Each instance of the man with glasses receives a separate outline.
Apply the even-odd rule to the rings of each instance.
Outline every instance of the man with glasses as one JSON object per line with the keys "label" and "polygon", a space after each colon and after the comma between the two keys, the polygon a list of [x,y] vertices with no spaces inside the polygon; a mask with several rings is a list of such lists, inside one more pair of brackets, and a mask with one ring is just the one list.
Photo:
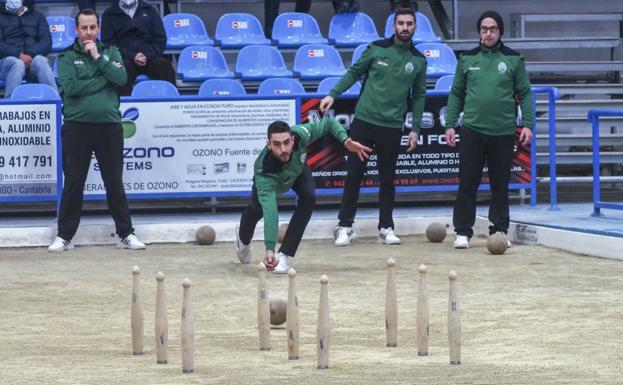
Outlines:
{"label": "man with glasses", "polygon": [[501,40],[504,30],[503,20],[497,12],[487,11],[480,16],[477,23],[480,39],[480,46],[460,56],[448,101],[446,116],[447,127],[445,137],[449,146],[456,146],[459,139],[456,132],[457,121],[460,111],[464,111],[463,122],[460,134],[459,159],[459,188],[454,208],[453,222],[457,236],[453,246],[458,249],[468,248],[475,221],[477,192],[485,162],[488,166],[491,201],[489,208],[490,234],[501,232],[506,234],[509,226],[508,185],[510,181],[511,168],[516,136],[517,99],[521,108],[524,126],[521,130],[519,140],[521,147],[531,143],[534,117],[533,99],[530,84],[523,57],[517,52],[505,46]]}

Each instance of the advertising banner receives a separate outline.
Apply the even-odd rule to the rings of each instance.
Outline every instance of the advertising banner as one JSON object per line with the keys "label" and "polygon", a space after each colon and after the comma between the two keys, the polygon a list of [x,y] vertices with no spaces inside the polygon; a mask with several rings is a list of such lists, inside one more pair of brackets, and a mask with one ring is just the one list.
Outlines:
{"label": "advertising banner", "polygon": [[[445,139],[445,123],[442,118],[445,114],[447,96],[427,96],[418,145],[412,153],[406,152],[407,136],[411,129],[411,113],[407,114],[403,128],[402,147],[397,160],[395,183],[397,187],[415,187],[424,189],[458,185],[459,158],[458,147],[454,148],[447,146]],[[308,162],[316,181],[316,189],[328,189],[343,188],[346,174],[345,165],[346,149],[332,137],[328,135],[311,144],[308,153]],[[529,184],[531,179],[530,168],[530,146],[516,146],[512,165],[511,184]],[[331,109],[326,115],[335,117],[347,131],[352,123],[357,99],[337,99]],[[306,122],[321,118],[322,114],[318,110],[320,99],[303,99],[301,106],[301,121]],[[373,153],[369,158],[361,187],[375,187],[379,185],[376,153]],[[489,184],[485,165],[482,183]],[[520,129],[516,131],[518,138]],[[460,147],[460,135],[458,141]]]}
{"label": "advertising banner", "polygon": [[57,142],[57,132],[59,109],[59,103],[47,104],[0,104],[0,201],[56,200],[58,175]]}
{"label": "advertising banner", "polygon": [[[282,120],[290,124],[296,124],[296,100],[274,100],[229,100],[207,101],[192,100],[123,102],[121,106],[125,141],[123,178],[126,191],[129,195],[156,194],[185,196],[242,192],[251,191],[254,161],[266,143],[266,131],[269,124],[276,120]],[[101,195],[106,192],[100,176],[98,162],[93,158],[85,187],[85,195]]]}

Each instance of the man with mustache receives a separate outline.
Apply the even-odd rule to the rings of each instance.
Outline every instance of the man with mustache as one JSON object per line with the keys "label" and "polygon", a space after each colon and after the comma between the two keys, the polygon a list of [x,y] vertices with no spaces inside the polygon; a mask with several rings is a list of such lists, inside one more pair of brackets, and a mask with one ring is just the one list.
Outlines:
{"label": "man with mustache", "polygon": [[[245,264],[250,263],[251,257],[250,245],[257,222],[264,216],[264,241],[266,249],[264,263],[268,269],[278,274],[286,274],[299,245],[306,227],[310,219],[315,201],[314,179],[306,163],[306,150],[308,145],[317,139],[329,133],[342,143],[346,149],[354,153],[362,160],[367,159],[371,149],[349,138],[340,124],[334,118],[324,118],[319,121],[291,127],[283,121],[276,121],[270,124],[267,131],[267,144],[255,162],[251,202],[244,211],[240,220],[240,225],[236,227],[235,253],[240,261]],[[284,193],[291,188],[298,196],[296,208],[290,221],[277,255],[274,252],[277,240],[278,226],[277,196]]]}
{"label": "man with mustache", "polygon": [[457,236],[453,246],[458,249],[466,249],[473,234],[472,228],[475,222],[477,190],[482,176],[482,169],[487,161],[492,201],[489,206],[490,234],[501,232],[506,234],[509,226],[508,184],[510,180],[515,138],[517,111],[517,99],[519,99],[523,118],[523,127],[520,133],[519,144],[525,146],[530,145],[534,120],[533,96],[523,57],[517,52],[505,46],[501,40],[504,30],[503,20],[497,12],[487,10],[478,19],[477,26],[480,36],[480,46],[460,55],[448,102],[446,117],[447,127],[445,137],[449,146],[454,147],[457,143],[456,128],[459,112],[464,111],[463,122],[460,134],[459,159],[459,188],[453,212],[453,222]]}
{"label": "man with mustache", "polygon": [[[400,239],[394,234],[393,210],[395,194],[394,182],[396,163],[402,137],[403,127],[407,111],[412,112],[412,127],[407,139],[407,152],[416,148],[425,99],[426,59],[413,45],[411,40],[416,28],[414,12],[409,8],[401,8],[395,13],[394,24],[395,34],[388,39],[376,41],[370,44],[361,57],[347,72],[320,104],[320,111],[325,112],[332,106],[334,99],[349,88],[364,75],[365,79],[355,111],[355,117],[351,125],[350,135],[352,139],[376,150],[380,184],[379,195],[379,242],[385,244],[400,244]],[[357,235],[352,228],[354,221],[361,182],[367,161],[349,155],[346,164],[347,174],[339,216],[339,223],[336,231],[335,246],[348,246]]]}

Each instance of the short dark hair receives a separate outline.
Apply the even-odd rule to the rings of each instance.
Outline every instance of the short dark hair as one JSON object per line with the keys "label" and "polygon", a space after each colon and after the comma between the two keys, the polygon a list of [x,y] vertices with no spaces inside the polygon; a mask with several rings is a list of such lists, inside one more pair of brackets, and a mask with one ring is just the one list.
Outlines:
{"label": "short dark hair", "polygon": [[277,133],[291,133],[291,129],[289,125],[285,122],[281,121],[275,121],[268,126],[267,135],[268,139],[270,140],[272,134]]}
{"label": "short dark hair", "polygon": [[75,22],[76,28],[79,24],[79,16],[83,15],[88,16],[94,15],[96,18],[97,23],[99,26],[99,17],[97,13],[94,9],[88,8],[83,9],[79,10],[75,17]]}
{"label": "short dark hair", "polygon": [[414,10],[408,7],[402,7],[398,9],[397,9],[395,14],[394,17],[394,24],[396,23],[396,19],[398,15],[410,15],[414,18],[414,22],[416,20],[416,16]]}

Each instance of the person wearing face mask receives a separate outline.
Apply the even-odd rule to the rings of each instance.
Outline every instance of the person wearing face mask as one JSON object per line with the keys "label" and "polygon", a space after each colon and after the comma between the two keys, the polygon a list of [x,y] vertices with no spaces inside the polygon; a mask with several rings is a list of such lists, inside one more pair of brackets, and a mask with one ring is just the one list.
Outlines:
{"label": "person wearing face mask", "polygon": [[[335,98],[348,89],[364,75],[365,79],[355,110],[355,116],[350,129],[350,138],[376,150],[380,185],[379,192],[379,242],[387,245],[400,244],[400,239],[394,234],[393,210],[395,194],[394,179],[397,160],[407,111],[412,113],[412,126],[407,139],[407,152],[416,148],[425,99],[426,71],[426,59],[413,45],[411,40],[415,31],[415,13],[409,8],[400,8],[394,16],[395,34],[388,39],[376,41],[370,44],[357,62],[350,67],[348,71],[320,103],[320,110],[325,113],[333,104]],[[347,173],[339,216],[339,223],[336,230],[335,246],[348,246],[357,235],[352,228],[356,212],[360,186],[367,162],[349,155],[346,161]]]}
{"label": "person wearing face mask", "polygon": [[21,84],[24,79],[49,85],[58,92],[53,72],[46,57],[51,51],[52,41],[48,23],[44,15],[29,7],[23,5],[22,0],[8,0],[0,7],[0,79],[5,81],[5,98],[10,97],[14,88]]}
{"label": "person wearing face mask", "polygon": [[[449,97],[446,117],[447,126],[445,136],[448,146],[455,147],[458,142],[456,127],[459,113],[464,110],[463,123],[460,132],[459,159],[459,187],[453,213],[453,222],[457,236],[453,246],[458,249],[469,248],[469,241],[473,234],[472,228],[475,222],[477,192],[485,162],[488,166],[491,201],[489,208],[490,234],[498,232],[507,233],[509,225],[508,185],[510,181],[512,160],[515,146],[526,146],[531,143],[534,118],[533,97],[523,57],[517,52],[505,46],[501,39],[504,32],[504,25],[501,17],[496,11],[486,11],[479,18],[476,25],[480,38],[480,46],[460,55]],[[517,145],[516,140],[517,97],[523,114],[523,124]]]}
{"label": "person wearing face mask", "polygon": [[[314,180],[306,161],[306,151],[309,144],[327,134],[331,135],[362,160],[367,159],[371,149],[350,139],[341,125],[333,118],[324,118],[317,121],[291,127],[283,121],[276,121],[270,124],[267,131],[267,144],[255,162],[251,201],[241,216],[240,223],[236,228],[235,254],[244,265],[251,262],[251,249],[250,245],[256,225],[260,219],[264,217],[264,241],[266,249],[264,263],[269,271],[278,274],[288,273],[289,265],[297,250],[306,227],[310,219],[315,201]],[[293,190],[298,197],[296,207],[280,246],[278,253],[274,254],[278,232],[277,196],[289,190]]]}
{"label": "person wearing face mask", "polygon": [[145,245],[135,237],[127,200],[122,181],[123,167],[123,132],[119,107],[118,87],[125,84],[127,76],[119,50],[115,47],[106,45],[96,39],[99,32],[98,17],[92,8],[79,11],[75,18],[77,38],[74,43],[60,54],[58,64],[59,80],[62,87],[63,109],[63,124],[61,133],[64,182],[58,218],[57,236],[47,250],[51,252],[61,252],[75,248],[71,241],[80,224],[84,186],[94,153],[106,191],[107,204],[112,215],[119,238],[118,248],[136,250],[145,249]]}
{"label": "person wearing face mask", "polygon": [[160,16],[155,8],[142,0],[119,0],[106,10],[102,16],[102,41],[107,44],[115,45],[120,49],[128,76],[128,82],[119,89],[120,96],[127,96],[131,94],[136,78],[140,74],[144,74],[155,80],[164,80],[176,85],[176,75],[171,62],[163,56],[166,45],[166,34]]}

